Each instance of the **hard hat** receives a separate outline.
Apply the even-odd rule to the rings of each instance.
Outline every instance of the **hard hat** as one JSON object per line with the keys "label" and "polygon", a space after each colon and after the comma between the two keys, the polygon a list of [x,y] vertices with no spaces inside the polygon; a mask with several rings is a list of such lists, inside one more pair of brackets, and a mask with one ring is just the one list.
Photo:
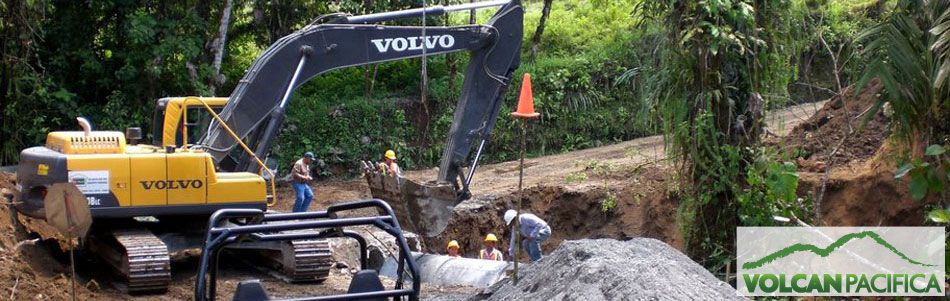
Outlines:
{"label": "hard hat", "polygon": [[457,241],[455,240],[451,240],[448,244],[446,248],[447,249],[454,247],[459,248],[459,245]]}
{"label": "hard hat", "polygon": [[306,152],[304,156],[307,158],[312,159],[314,158],[314,154],[313,153],[308,151],[309,152]]}
{"label": "hard hat", "polygon": [[504,215],[504,219],[506,224],[507,225],[511,224],[512,220],[514,220],[514,219],[516,215],[517,214],[515,210],[510,209],[506,211]]}
{"label": "hard hat", "polygon": [[497,237],[493,234],[489,233],[485,238],[484,242],[498,242],[498,241]]}
{"label": "hard hat", "polygon": [[395,160],[396,159],[396,155],[394,151],[392,150],[387,150],[385,153],[385,157],[389,159]]}

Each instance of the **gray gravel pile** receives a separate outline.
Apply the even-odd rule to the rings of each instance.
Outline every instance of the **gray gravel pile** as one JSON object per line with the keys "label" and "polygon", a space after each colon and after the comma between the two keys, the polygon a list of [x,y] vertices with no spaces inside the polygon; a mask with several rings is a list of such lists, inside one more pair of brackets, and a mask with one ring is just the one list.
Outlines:
{"label": "gray gravel pile", "polygon": [[540,262],[527,266],[518,274],[522,277],[517,286],[511,284],[510,279],[502,280],[470,300],[743,300],[731,286],[717,279],[705,269],[677,250],[658,240],[647,238],[636,238],[626,241],[607,239],[588,239],[564,242],[552,253],[544,257]]}

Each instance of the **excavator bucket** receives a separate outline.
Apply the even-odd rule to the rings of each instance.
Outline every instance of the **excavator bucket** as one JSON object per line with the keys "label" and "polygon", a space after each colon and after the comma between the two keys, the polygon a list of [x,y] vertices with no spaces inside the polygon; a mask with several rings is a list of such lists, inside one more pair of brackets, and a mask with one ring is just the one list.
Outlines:
{"label": "excavator bucket", "polygon": [[363,161],[363,174],[370,188],[373,197],[386,201],[394,210],[401,226],[403,229],[429,237],[437,236],[444,230],[452,216],[453,209],[458,203],[455,190],[451,183],[431,181],[420,184],[404,177],[390,175],[387,171],[380,168],[377,163]]}

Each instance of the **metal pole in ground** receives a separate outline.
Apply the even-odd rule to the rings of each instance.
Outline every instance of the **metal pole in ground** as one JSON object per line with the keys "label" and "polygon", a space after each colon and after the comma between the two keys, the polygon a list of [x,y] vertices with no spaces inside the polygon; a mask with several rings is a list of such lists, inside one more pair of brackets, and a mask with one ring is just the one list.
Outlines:
{"label": "metal pole in ground", "polygon": [[516,286],[518,282],[518,265],[520,258],[521,235],[520,230],[520,212],[522,207],[523,189],[524,166],[527,120],[522,118],[521,127],[521,140],[520,155],[519,172],[518,195],[515,211],[516,211],[513,232],[515,236],[513,276],[513,282]]}
{"label": "metal pole in ground", "polygon": [[76,276],[75,263],[73,241],[72,242],[73,237],[72,235],[74,228],[71,216],[72,213],[70,209],[69,200],[69,195],[64,191],[63,195],[64,197],[64,203],[66,211],[67,231],[68,241],[67,241],[70,254],[71,280],[71,300],[76,301]]}
{"label": "metal pole in ground", "polygon": [[68,244],[69,242],[70,255],[71,277],[71,298],[73,301],[77,300],[76,297],[76,272],[75,265],[74,248],[72,244],[72,231],[69,231],[68,240],[69,238]]}
{"label": "metal pole in ground", "polygon": [[521,141],[519,171],[518,196],[514,210],[516,212],[512,235],[515,235],[515,245],[511,246],[514,250],[513,283],[518,284],[518,264],[520,260],[521,237],[520,228],[520,218],[523,194],[524,161],[526,144],[527,128],[527,119],[536,118],[541,114],[534,112],[533,95],[531,87],[530,74],[525,73],[523,77],[521,92],[516,112],[512,112],[511,116],[522,119],[521,128]]}

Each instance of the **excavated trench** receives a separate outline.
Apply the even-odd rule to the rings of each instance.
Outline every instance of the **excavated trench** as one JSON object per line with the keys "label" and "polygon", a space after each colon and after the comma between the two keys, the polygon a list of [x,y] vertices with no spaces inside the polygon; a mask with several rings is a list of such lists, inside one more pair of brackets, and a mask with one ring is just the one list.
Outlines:
{"label": "excavated trench", "polygon": [[[592,178],[583,183],[572,185],[542,184],[525,188],[522,203],[523,212],[532,213],[546,220],[552,228],[552,236],[542,244],[543,252],[548,253],[558,247],[562,241],[589,238],[612,238],[622,240],[638,237],[653,238],[667,243],[677,248],[682,248],[682,238],[676,223],[676,212],[679,202],[675,197],[667,194],[666,178],[662,169],[651,167],[636,171],[619,171],[605,178]],[[488,194],[478,195],[458,205],[448,226],[441,235],[422,239],[424,252],[443,254],[449,240],[458,240],[463,257],[476,258],[486,234],[491,233],[498,235],[501,249],[507,250],[511,235],[510,228],[504,226],[503,213],[510,208],[514,208],[518,197],[517,191],[505,194]],[[611,196],[615,197],[616,206],[608,211],[603,210],[603,201]]]}

